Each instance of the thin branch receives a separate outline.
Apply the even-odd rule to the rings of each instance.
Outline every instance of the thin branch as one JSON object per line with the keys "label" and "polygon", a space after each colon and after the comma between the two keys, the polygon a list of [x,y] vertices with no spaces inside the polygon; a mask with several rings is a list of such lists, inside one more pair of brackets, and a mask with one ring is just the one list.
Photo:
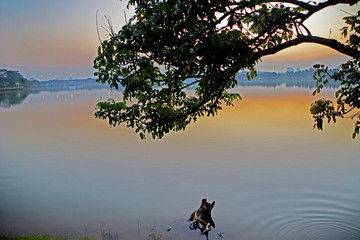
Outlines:
{"label": "thin branch", "polygon": [[339,10],[346,14],[351,15],[349,16],[354,15],[350,13],[341,9]]}
{"label": "thin branch", "polygon": [[189,84],[188,84],[181,88],[181,90],[185,89],[190,86],[199,82],[201,81],[199,80],[197,80],[193,82]]}
{"label": "thin branch", "polygon": [[277,1],[275,2],[288,3],[293,4],[303,8],[310,11],[311,10],[316,6],[312,5],[311,5],[305,2],[300,1],[296,0],[282,0],[284,1],[279,0],[281,1]]}
{"label": "thin branch", "polygon": [[128,24],[127,18],[125,10],[124,9],[124,13],[125,23]]}
{"label": "thin branch", "polygon": [[105,16],[107,15],[104,16],[107,21],[109,26],[108,26],[110,33],[108,34],[112,37],[116,36],[115,35],[115,33],[113,29],[111,18],[110,16]]}
{"label": "thin branch", "polygon": [[311,36],[312,35],[309,29],[302,23],[299,25],[304,28],[308,35]]}
{"label": "thin branch", "polygon": [[[352,108],[344,112],[344,115],[349,113],[350,112],[357,107],[353,106]],[[356,115],[356,114],[355,113],[355,115]],[[353,117],[352,116],[352,118],[353,118]]]}
{"label": "thin branch", "polygon": [[234,8],[227,12],[216,21],[215,24],[216,25],[220,24],[225,18],[229,16],[234,14],[236,11],[241,9],[243,7],[239,6],[235,8]]}
{"label": "thin branch", "polygon": [[97,10],[96,13],[96,23],[97,33],[100,44],[102,43],[102,42],[99,31],[98,20],[98,14],[99,10]]}
{"label": "thin branch", "polygon": [[305,16],[307,16],[302,20],[304,21],[312,15],[317,12],[321,10],[330,6],[332,6],[340,4],[348,4],[351,6],[359,2],[359,0],[345,0],[341,1],[337,0],[328,0],[328,1],[320,3],[312,8]]}

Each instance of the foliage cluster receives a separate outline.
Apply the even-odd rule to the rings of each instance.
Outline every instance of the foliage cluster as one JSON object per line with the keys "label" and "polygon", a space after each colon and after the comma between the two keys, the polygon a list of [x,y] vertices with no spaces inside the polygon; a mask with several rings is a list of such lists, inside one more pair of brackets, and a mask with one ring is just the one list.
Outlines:
{"label": "foliage cluster", "polygon": [[[313,77],[316,79],[317,87],[313,94],[320,93],[321,89],[329,83],[329,80],[333,80],[340,83],[340,87],[335,93],[337,108],[332,101],[325,99],[320,99],[313,103],[310,110],[315,120],[314,126],[321,130],[323,129],[323,119],[327,118],[328,122],[332,121],[335,123],[338,117],[342,118],[351,113],[350,119],[355,119],[355,125],[352,137],[354,138],[359,134],[360,130],[360,74],[359,70],[360,64],[360,59],[356,59],[354,58],[345,63],[340,66],[340,70],[334,73],[329,73],[328,67],[319,64],[315,65],[316,71]],[[348,26],[342,28],[342,33],[345,38],[349,34],[350,36],[347,42],[354,50],[359,50],[360,46],[359,42],[360,28],[360,11],[354,16],[349,16],[344,19]]]}

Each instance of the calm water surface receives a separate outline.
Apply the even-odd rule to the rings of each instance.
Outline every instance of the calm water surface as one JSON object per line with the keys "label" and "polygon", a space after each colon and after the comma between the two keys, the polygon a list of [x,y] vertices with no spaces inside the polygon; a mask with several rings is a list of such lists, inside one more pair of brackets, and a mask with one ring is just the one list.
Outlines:
{"label": "calm water surface", "polygon": [[[326,125],[323,133],[312,129],[313,124],[308,107],[314,100],[309,90],[293,88],[239,88],[244,98],[232,108],[225,108],[218,116],[199,120],[184,132],[170,134],[161,140],[148,139],[143,141],[130,129],[123,127],[110,128],[106,122],[93,118],[97,99],[118,98],[121,94],[102,90],[90,91],[42,92],[28,96],[19,104],[0,108],[0,233],[35,234],[48,234],[59,237],[81,236],[86,231],[99,237],[102,231],[111,231],[112,239],[146,239],[150,231],[146,226],[156,225],[156,231],[165,234],[164,239],[205,239],[196,232],[188,230],[187,218],[191,212],[199,206],[202,198],[217,202],[212,214],[217,227],[210,232],[210,239],[217,239],[217,233],[224,232],[225,239],[283,240],[360,239],[360,139],[352,140],[353,122],[349,119],[340,120],[336,125]],[[173,230],[165,232],[172,224]]]}

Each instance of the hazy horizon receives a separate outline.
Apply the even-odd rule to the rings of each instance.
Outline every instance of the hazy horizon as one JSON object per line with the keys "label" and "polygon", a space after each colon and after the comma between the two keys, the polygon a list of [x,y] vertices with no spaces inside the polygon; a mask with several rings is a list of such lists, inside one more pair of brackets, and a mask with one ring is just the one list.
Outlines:
{"label": "hazy horizon", "polygon": [[[125,22],[125,12],[128,19],[133,13],[126,8],[128,1],[110,0],[99,1],[91,0],[84,2],[67,0],[55,1],[35,0],[31,1],[19,0],[0,0],[0,29],[1,33],[0,40],[0,68],[20,71],[27,78],[33,78],[41,80],[60,78],[60,79],[93,77],[93,61],[96,56],[97,48],[100,43],[97,35],[96,20],[96,13],[98,10],[99,31],[103,41],[106,37],[106,31],[102,28],[106,23],[105,15],[110,16],[117,32]],[[314,44],[303,44],[283,51],[273,56],[264,57],[257,67],[259,71],[268,71],[285,72],[287,67],[306,69],[317,63],[323,63],[332,68],[338,66],[345,61],[348,57],[326,47]],[[343,26],[342,18],[346,16],[346,12],[355,13],[357,6],[350,7],[346,5],[331,7],[311,17],[306,23],[314,35],[326,37],[330,36],[342,41],[339,29]]]}

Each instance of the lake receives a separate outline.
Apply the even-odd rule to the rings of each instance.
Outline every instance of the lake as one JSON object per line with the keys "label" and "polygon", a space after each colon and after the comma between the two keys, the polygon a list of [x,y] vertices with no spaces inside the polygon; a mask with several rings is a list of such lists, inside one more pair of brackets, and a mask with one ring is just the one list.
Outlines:
{"label": "lake", "polygon": [[[238,87],[238,91],[244,98],[232,107],[226,107],[215,117],[203,118],[191,125],[183,132],[172,133],[159,140],[147,139],[142,141],[134,131],[123,126],[112,128],[104,121],[94,118],[95,106],[98,99],[119,98],[120,92],[112,92],[105,89],[53,92],[42,91],[23,97],[13,105],[7,99],[0,110],[0,234],[14,233],[23,235],[46,234],[57,237],[92,236],[107,239],[147,239],[152,227],[156,226],[155,233],[164,233],[163,239],[206,239],[197,232],[189,230],[187,219],[192,211],[199,207],[202,198],[216,202],[212,213],[216,226],[209,234],[209,239],[219,239],[218,233],[223,233],[224,239],[285,240],[356,240],[360,239],[360,137],[355,140],[351,138],[354,123],[349,119],[341,119],[335,124],[326,124],[324,131],[313,130],[313,121],[309,112],[310,104],[319,97],[311,96],[311,90],[303,88],[279,87]],[[330,96],[332,89],[324,92]],[[172,225],[172,231],[166,231]]]}

